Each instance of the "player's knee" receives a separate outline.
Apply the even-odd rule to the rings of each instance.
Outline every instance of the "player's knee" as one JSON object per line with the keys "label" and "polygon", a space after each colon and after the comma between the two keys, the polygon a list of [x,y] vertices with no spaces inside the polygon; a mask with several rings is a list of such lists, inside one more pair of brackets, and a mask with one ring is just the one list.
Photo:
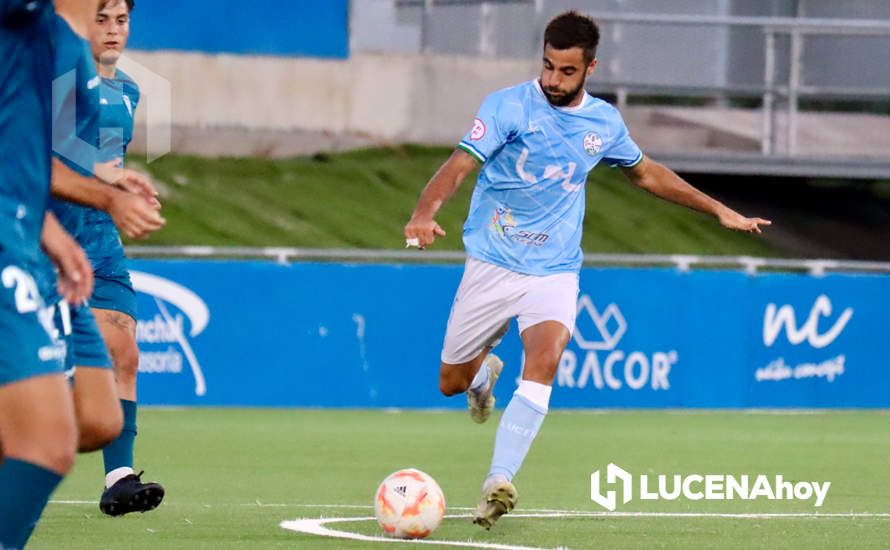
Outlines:
{"label": "player's knee", "polygon": [[120,348],[114,355],[115,369],[117,378],[125,380],[135,380],[138,371],[139,355],[138,347],[133,340]]}
{"label": "player's knee", "polygon": [[561,354],[561,350],[553,348],[552,350],[546,349],[535,352],[526,356],[523,370],[524,376],[537,380],[546,381],[552,381],[555,376]]}
{"label": "player's knee", "polygon": [[42,439],[37,462],[59,475],[66,475],[73,466],[75,458],[77,445],[77,429],[73,422],[68,422],[54,430],[52,436]]}
{"label": "player's knee", "polygon": [[51,450],[46,459],[45,464],[48,469],[62,476],[66,475],[73,467],[76,453],[75,444],[69,446],[61,447]]}
{"label": "player's knee", "polygon": [[92,452],[102,449],[113,441],[119,436],[123,426],[123,417],[119,406],[100,414],[93,414],[79,419],[80,437],[78,448],[78,452]]}
{"label": "player's knee", "polygon": [[446,379],[440,377],[440,383],[439,387],[440,391],[444,396],[449,397],[457,394],[461,392],[453,383]]}
{"label": "player's knee", "polygon": [[440,391],[444,396],[449,397],[466,391],[469,386],[470,382],[458,369],[451,365],[443,364],[441,365],[440,374],[439,387]]}

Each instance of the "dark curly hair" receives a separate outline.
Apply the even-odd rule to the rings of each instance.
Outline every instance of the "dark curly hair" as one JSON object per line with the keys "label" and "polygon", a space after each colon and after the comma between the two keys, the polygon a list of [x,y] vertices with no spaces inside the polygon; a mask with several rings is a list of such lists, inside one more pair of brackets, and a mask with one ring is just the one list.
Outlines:
{"label": "dark curly hair", "polygon": [[578,47],[582,49],[587,63],[591,62],[596,56],[596,51],[599,41],[600,35],[598,26],[592,18],[583,15],[576,11],[572,10],[563,13],[555,17],[548,23],[544,35],[544,44],[559,50],[563,50]]}

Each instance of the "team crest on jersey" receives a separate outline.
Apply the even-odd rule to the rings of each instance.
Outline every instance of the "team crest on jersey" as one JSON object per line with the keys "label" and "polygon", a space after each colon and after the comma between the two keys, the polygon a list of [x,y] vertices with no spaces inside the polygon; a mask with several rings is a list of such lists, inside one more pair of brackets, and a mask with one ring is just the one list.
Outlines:
{"label": "team crest on jersey", "polygon": [[474,121],[473,127],[470,134],[470,139],[476,141],[482,139],[486,133],[486,126],[479,118],[475,118]]}
{"label": "team crest on jersey", "polygon": [[603,143],[602,139],[595,133],[592,132],[587,134],[584,138],[583,143],[584,150],[591,156],[595,156],[601,151]]}

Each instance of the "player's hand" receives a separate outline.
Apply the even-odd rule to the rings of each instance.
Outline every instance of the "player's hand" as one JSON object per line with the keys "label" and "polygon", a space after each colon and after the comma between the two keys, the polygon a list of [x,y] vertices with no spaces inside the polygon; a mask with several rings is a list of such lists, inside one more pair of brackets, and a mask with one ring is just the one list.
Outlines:
{"label": "player's hand", "polygon": [[149,203],[157,209],[161,209],[161,205],[158,199],[159,193],[147,175],[125,168],[121,170],[121,177],[114,183],[123,189],[129,192],[143,196]]}
{"label": "player's hand", "polygon": [[165,225],[166,221],[151,202],[143,196],[123,191],[115,190],[108,211],[117,227],[129,238],[138,239],[146,237]]}
{"label": "player's hand", "polygon": [[121,167],[121,159],[117,158],[105,163],[98,163],[95,171],[97,176],[102,180],[118,187],[126,191],[144,196],[149,202],[159,210],[161,205],[157,198],[160,195],[148,176],[133,170]]}
{"label": "player's hand", "polygon": [[748,218],[728,208],[725,212],[721,212],[718,218],[722,226],[729,229],[758,234],[762,233],[760,226],[770,226],[772,221],[760,218]]}
{"label": "player's hand", "polygon": [[446,236],[446,232],[432,219],[425,220],[421,219],[412,218],[405,227],[404,234],[406,241],[410,239],[416,239],[419,244],[419,248],[424,248],[434,243],[437,236],[442,237]]}
{"label": "player's hand", "polygon": [[71,236],[63,229],[54,216],[48,213],[41,237],[41,243],[46,253],[58,269],[58,293],[70,303],[78,306],[92,295],[94,279],[92,267],[83,250]]}

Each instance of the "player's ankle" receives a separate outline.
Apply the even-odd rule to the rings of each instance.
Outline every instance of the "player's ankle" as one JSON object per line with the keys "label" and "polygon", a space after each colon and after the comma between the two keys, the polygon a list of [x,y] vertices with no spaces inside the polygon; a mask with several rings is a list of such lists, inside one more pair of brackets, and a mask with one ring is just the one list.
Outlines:
{"label": "player's ankle", "polygon": [[112,470],[106,474],[105,483],[106,488],[109,488],[119,481],[128,475],[131,475],[135,473],[134,469],[131,467],[120,467]]}

